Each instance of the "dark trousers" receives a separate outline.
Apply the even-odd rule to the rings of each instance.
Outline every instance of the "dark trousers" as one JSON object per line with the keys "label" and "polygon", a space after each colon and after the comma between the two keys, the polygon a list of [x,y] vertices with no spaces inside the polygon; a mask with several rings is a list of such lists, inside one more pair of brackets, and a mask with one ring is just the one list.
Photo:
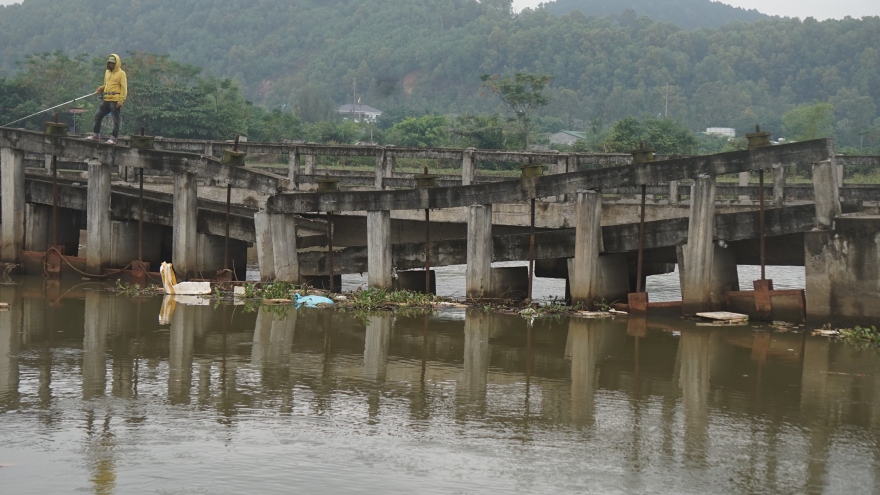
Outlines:
{"label": "dark trousers", "polygon": [[100,105],[95,115],[95,121],[93,131],[96,135],[100,133],[102,122],[105,117],[109,114],[112,115],[113,121],[113,128],[112,135],[115,139],[117,136],[118,138],[121,120],[120,108],[117,108],[117,102],[113,101],[103,101]]}

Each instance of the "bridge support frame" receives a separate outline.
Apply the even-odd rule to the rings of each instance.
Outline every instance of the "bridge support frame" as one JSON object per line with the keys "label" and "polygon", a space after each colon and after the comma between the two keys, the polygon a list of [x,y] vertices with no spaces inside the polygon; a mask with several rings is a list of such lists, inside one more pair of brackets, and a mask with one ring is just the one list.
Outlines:
{"label": "bridge support frame", "polygon": [[839,198],[839,187],[837,170],[833,160],[826,160],[813,165],[812,172],[816,213],[816,227],[821,230],[829,230],[833,228],[834,219],[841,214],[841,208]]}
{"label": "bridge support frame", "polygon": [[699,177],[694,179],[691,195],[687,242],[681,250],[679,263],[682,297],[682,311],[687,314],[711,309],[710,291],[715,248],[713,241],[716,187],[714,177]]}
{"label": "bridge support frame", "polygon": [[392,288],[392,261],[391,218],[390,211],[367,211],[367,239],[368,261],[368,283],[369,287],[388,289]]}
{"label": "bridge support frame", "polygon": [[572,269],[569,275],[571,299],[572,304],[582,303],[588,310],[598,296],[597,289],[599,262],[602,242],[601,219],[602,196],[601,192],[590,190],[577,192],[576,211],[575,253],[572,263]]}
{"label": "bridge support frame", "polygon": [[197,202],[198,198],[197,177],[193,174],[185,172],[176,172],[174,177],[172,256],[174,269],[179,276],[185,280],[193,276],[197,269],[198,242],[197,227]]}
{"label": "bridge support frame", "polygon": [[298,252],[297,253],[296,226],[295,217],[291,214],[278,214],[263,212],[259,212],[254,215],[256,234],[256,246],[260,271],[260,277],[262,281],[270,281],[274,280],[295,283],[300,283]]}
{"label": "bridge support frame", "polygon": [[467,222],[467,257],[466,280],[466,295],[468,299],[478,299],[492,296],[492,270],[491,266],[493,254],[492,227],[492,204],[487,205],[474,205],[468,207]]}
{"label": "bridge support frame", "polygon": [[25,165],[24,152],[13,148],[1,148],[0,155],[0,197],[2,216],[0,220],[2,224],[2,261],[16,263],[20,261],[20,253],[23,247],[25,238]]}
{"label": "bridge support frame", "polygon": [[111,216],[110,212],[111,204],[111,168],[97,161],[90,161],[88,165],[87,212],[87,235],[86,268],[88,272],[97,275],[101,274],[103,269],[110,262]]}

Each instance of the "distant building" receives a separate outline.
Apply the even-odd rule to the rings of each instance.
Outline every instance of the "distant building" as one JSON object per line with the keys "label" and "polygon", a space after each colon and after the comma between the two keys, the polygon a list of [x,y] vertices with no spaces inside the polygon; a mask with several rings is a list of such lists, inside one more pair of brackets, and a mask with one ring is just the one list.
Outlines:
{"label": "distant building", "polygon": [[375,121],[382,113],[381,111],[367,105],[359,104],[354,105],[352,104],[345,104],[338,107],[337,112],[345,118],[350,118],[357,122],[362,120]]}
{"label": "distant building", "polygon": [[586,135],[582,132],[570,131],[559,131],[559,132],[552,134],[549,139],[550,144],[557,144],[570,145],[574,143],[578,140],[582,140],[586,139]]}
{"label": "distant building", "polygon": [[720,127],[711,127],[706,129],[705,133],[708,134],[722,135],[731,138],[736,138],[736,133],[734,128]]}

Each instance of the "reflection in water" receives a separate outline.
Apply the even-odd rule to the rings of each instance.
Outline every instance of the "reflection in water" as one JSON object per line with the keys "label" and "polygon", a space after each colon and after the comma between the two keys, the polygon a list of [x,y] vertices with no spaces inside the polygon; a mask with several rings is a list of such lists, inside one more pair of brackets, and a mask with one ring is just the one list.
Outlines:
{"label": "reflection in water", "polygon": [[[176,305],[168,326],[157,323],[161,299],[132,300],[107,293],[66,288],[59,303],[43,301],[38,290],[1,286],[0,300],[11,302],[11,311],[0,312],[0,461],[5,493],[89,491],[96,493],[133,492],[145,486],[156,492],[286,493],[294,485],[306,492],[469,493],[525,492],[804,493],[877,492],[879,475],[880,357],[826,340],[790,333],[697,327],[685,320],[536,320],[532,326],[517,316],[472,311],[413,317],[382,314],[362,320],[331,310],[262,308],[250,313],[236,307]],[[41,477],[40,469],[50,463],[58,475]]]}

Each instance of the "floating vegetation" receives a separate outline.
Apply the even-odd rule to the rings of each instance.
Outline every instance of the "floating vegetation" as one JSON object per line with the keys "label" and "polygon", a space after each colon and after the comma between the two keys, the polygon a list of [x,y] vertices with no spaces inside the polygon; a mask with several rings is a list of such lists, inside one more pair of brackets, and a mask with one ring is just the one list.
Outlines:
{"label": "floating vegetation", "polygon": [[164,294],[164,291],[162,287],[158,285],[149,285],[145,287],[142,287],[138,284],[127,284],[118,279],[117,279],[115,288],[111,290],[117,293],[131,297],[149,297]]}
{"label": "floating vegetation", "polygon": [[849,344],[864,348],[875,347],[880,347],[880,333],[875,326],[866,327],[856,326],[855,327],[846,329],[840,329],[840,339]]}

